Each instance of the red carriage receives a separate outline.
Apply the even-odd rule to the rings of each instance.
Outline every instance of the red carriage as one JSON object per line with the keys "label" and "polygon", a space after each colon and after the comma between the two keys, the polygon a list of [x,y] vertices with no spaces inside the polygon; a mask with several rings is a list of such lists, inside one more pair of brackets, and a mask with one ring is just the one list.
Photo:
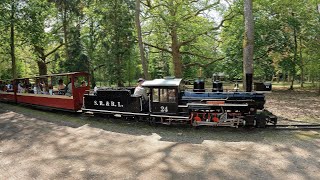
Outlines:
{"label": "red carriage", "polygon": [[[47,75],[28,78],[20,78],[12,80],[0,81],[0,101],[12,102],[17,103],[46,107],[71,111],[76,111],[80,110],[83,104],[83,96],[86,90],[89,90],[90,88],[89,74],[84,72],[71,72],[73,73],[68,73]],[[65,89],[58,89],[59,84],[57,83],[60,81],[65,82]]]}

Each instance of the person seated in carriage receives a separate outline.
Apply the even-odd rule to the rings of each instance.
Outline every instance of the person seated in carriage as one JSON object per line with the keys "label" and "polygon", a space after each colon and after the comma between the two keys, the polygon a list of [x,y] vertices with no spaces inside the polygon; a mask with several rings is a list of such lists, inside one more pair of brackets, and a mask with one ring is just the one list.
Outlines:
{"label": "person seated in carriage", "polygon": [[64,84],[62,79],[59,79],[58,84],[58,95],[64,95],[65,93],[65,91],[66,85]]}
{"label": "person seated in carriage", "polygon": [[13,92],[13,81],[9,82],[8,82],[6,86],[7,86],[7,92]]}
{"label": "person seated in carriage", "polygon": [[0,91],[7,91],[7,87],[4,82],[0,81]]}
{"label": "person seated in carriage", "polygon": [[[65,94],[66,96],[70,96],[71,98],[72,94],[72,91],[73,93],[71,78],[68,80],[70,80],[68,84],[65,88]],[[74,77],[74,87],[79,87],[78,77]]]}
{"label": "person seated in carriage", "polygon": [[25,93],[26,91],[25,84],[21,82],[19,82],[18,85],[18,93]]}

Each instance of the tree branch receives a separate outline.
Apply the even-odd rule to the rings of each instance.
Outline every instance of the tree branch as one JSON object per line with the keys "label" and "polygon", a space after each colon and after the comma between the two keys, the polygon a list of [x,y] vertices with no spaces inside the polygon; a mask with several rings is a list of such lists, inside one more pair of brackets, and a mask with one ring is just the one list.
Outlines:
{"label": "tree branch", "polygon": [[151,47],[164,51],[170,53],[172,53],[172,51],[168,50],[168,49],[156,46],[145,42],[142,43],[144,44]]}
{"label": "tree branch", "polygon": [[260,56],[258,57],[256,57],[252,60],[258,60],[263,58],[268,55],[272,50],[273,52],[273,47],[271,46],[269,46],[266,52]]}
{"label": "tree branch", "polygon": [[[199,57],[203,59],[212,60],[217,60],[215,58],[209,57],[202,55],[187,51],[183,51],[179,53],[184,54],[185,54],[193,56]],[[225,58],[224,56],[223,59]]]}
{"label": "tree branch", "polygon": [[206,67],[218,61],[220,61],[226,58],[224,57],[222,57],[217,59],[209,58],[213,61],[208,62],[210,63],[202,64],[198,62],[195,62],[187,64],[184,65],[184,68],[193,66],[197,66],[205,68]]}
{"label": "tree branch", "polygon": [[107,66],[105,64],[101,64],[101,65],[96,66],[98,67],[93,68],[93,71],[97,71],[96,70],[101,68],[102,67]]}
{"label": "tree branch", "polygon": [[[220,29],[222,26],[223,28],[223,23],[226,21],[230,20],[235,17],[235,15],[231,15],[232,13],[232,12],[226,16],[226,18],[221,21],[218,26],[214,27],[211,28],[204,32],[196,34],[195,36],[194,34],[194,37],[187,40],[183,41],[179,43],[179,47],[184,46],[194,41],[200,36],[207,34],[212,31]],[[228,17],[229,16],[231,17]]]}
{"label": "tree branch", "polygon": [[[184,18],[183,19],[184,21],[196,16],[197,16],[202,13],[202,12],[207,10],[219,4],[220,4],[220,0],[218,0],[218,1],[212,4],[206,6],[201,9],[198,10],[195,14],[187,16]],[[192,1],[191,3],[195,2],[199,2],[197,1]]]}
{"label": "tree branch", "polygon": [[45,59],[47,57],[58,50],[58,49],[64,45],[62,42],[61,44],[48,53],[44,55]]}

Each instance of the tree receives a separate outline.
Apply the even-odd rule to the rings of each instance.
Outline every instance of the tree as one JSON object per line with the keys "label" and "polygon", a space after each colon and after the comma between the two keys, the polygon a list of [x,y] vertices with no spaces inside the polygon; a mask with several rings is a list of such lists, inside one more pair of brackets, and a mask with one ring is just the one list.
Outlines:
{"label": "tree", "polygon": [[[315,13],[315,4],[310,1],[299,1],[279,0],[271,2],[266,0],[257,0],[253,5],[253,13],[255,18],[254,37],[254,49],[253,58],[255,71],[254,72],[255,79],[266,80],[271,80],[271,76],[276,75],[280,79],[289,76],[292,84],[294,75],[297,78],[299,75],[302,83],[304,73],[309,73],[309,65],[312,61],[311,54],[313,41],[316,41],[318,25],[317,19]],[[239,60],[243,54],[241,46],[244,32],[243,16],[237,16],[226,23],[226,27],[222,29],[221,38],[223,43],[221,47],[226,56],[225,60],[221,62],[225,69],[225,73],[233,77],[238,77],[241,72]],[[243,12],[243,0],[234,2],[233,9],[235,11]]]}
{"label": "tree", "polygon": [[102,43],[104,54],[104,60],[106,65],[106,69],[108,73],[108,78],[111,83],[116,83],[120,87],[124,85],[126,74],[125,70],[127,62],[130,61],[131,55],[134,49],[133,43],[134,43],[133,29],[134,27],[134,10],[133,12],[134,6],[131,1],[117,0],[110,0],[112,1],[105,2],[104,6],[100,10],[103,15],[100,23],[102,27],[102,31],[104,38],[102,39]]}
{"label": "tree", "polygon": [[81,29],[84,22],[83,21],[84,16],[83,9],[85,5],[86,1],[72,0],[49,0],[55,3],[58,11],[58,21],[62,23],[62,30],[64,42],[65,58],[65,62],[60,64],[65,67],[64,71],[89,71],[88,67],[89,67],[88,57],[83,52],[83,47],[81,39]]}
{"label": "tree", "polygon": [[[17,13],[18,9],[17,6],[18,0],[5,0],[0,2],[1,10],[1,22],[3,23],[4,27],[9,27],[8,30],[10,32],[8,36],[9,38],[9,44],[10,48],[9,52],[11,57],[11,70],[12,78],[17,78],[16,56],[15,54],[16,48],[15,38],[16,34],[17,17]],[[4,36],[7,32],[4,31]]]}
{"label": "tree", "polygon": [[147,60],[146,61],[144,50],[142,36],[140,20],[140,0],[135,0],[135,21],[137,32],[138,41],[140,54],[141,61],[143,69],[144,77],[146,79],[150,79],[150,76],[148,71],[148,67]]}
{"label": "tree", "polygon": [[204,1],[198,0],[194,1],[174,0],[152,1],[147,0],[144,4],[147,9],[147,13],[151,18],[153,23],[149,24],[153,27],[158,25],[154,24],[161,24],[162,27],[157,30],[164,30],[161,32],[156,32],[151,27],[149,31],[163,37],[168,43],[164,46],[158,46],[151,42],[145,42],[146,45],[171,54],[174,72],[175,77],[182,77],[184,65],[182,59],[182,55],[188,55],[194,57],[199,57],[208,61],[205,63],[195,63],[192,65],[198,65],[205,66],[221,59],[216,54],[208,56],[202,53],[201,48],[191,48],[195,51],[182,51],[183,46],[194,46],[200,37],[207,36],[215,40],[216,36],[214,32],[220,29],[225,21],[232,19],[233,15],[232,13],[226,15],[225,18],[215,25],[214,21],[210,21],[209,19],[204,17],[207,11],[219,7],[221,1]]}
{"label": "tree", "polygon": [[253,70],[253,58],[254,38],[254,24],[253,19],[252,4],[252,0],[245,0],[244,3],[244,10],[245,28],[243,44],[243,73],[243,80],[243,88],[244,86],[247,92],[253,91],[252,90]]}
{"label": "tree", "polygon": [[13,78],[17,78],[16,65],[15,48],[15,17],[16,5],[14,0],[12,0],[11,3],[11,7],[10,24],[10,44],[11,52],[10,50],[12,65],[12,76]]}
{"label": "tree", "polygon": [[[39,75],[44,75],[48,74],[46,65],[53,61],[47,61],[48,57],[55,54],[64,44],[62,42],[59,36],[56,35],[57,30],[54,24],[50,24],[50,25],[46,27],[46,22],[51,21],[55,18],[56,12],[54,11],[54,7],[52,3],[45,1],[33,0],[29,0],[22,10],[24,12],[22,25],[21,32],[24,35],[25,41],[29,43],[33,48],[33,50],[37,57],[36,61],[38,66],[39,71]],[[52,30],[46,30],[46,28],[50,29]]]}

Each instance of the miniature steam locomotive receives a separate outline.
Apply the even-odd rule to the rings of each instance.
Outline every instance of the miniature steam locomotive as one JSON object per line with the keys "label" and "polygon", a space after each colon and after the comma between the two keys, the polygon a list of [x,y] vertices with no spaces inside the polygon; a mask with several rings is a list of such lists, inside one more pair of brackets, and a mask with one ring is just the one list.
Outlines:
{"label": "miniature steam locomotive", "polygon": [[[172,124],[176,123],[183,124],[190,124],[194,126],[228,126],[232,127],[247,126],[264,127],[268,124],[277,124],[277,118],[273,115],[264,109],[265,99],[263,92],[223,92],[222,83],[218,82],[214,82],[211,91],[204,89],[204,82],[199,80],[195,81],[193,89],[186,89],[183,79],[169,78],[164,79],[156,79],[144,82],[142,85],[148,91],[149,99],[145,100],[141,97],[133,95],[133,89],[100,89],[93,93],[88,92],[84,94],[82,111],[86,112],[110,114],[143,119],[148,121],[152,124]],[[267,90],[271,89],[270,84],[263,87]]]}

